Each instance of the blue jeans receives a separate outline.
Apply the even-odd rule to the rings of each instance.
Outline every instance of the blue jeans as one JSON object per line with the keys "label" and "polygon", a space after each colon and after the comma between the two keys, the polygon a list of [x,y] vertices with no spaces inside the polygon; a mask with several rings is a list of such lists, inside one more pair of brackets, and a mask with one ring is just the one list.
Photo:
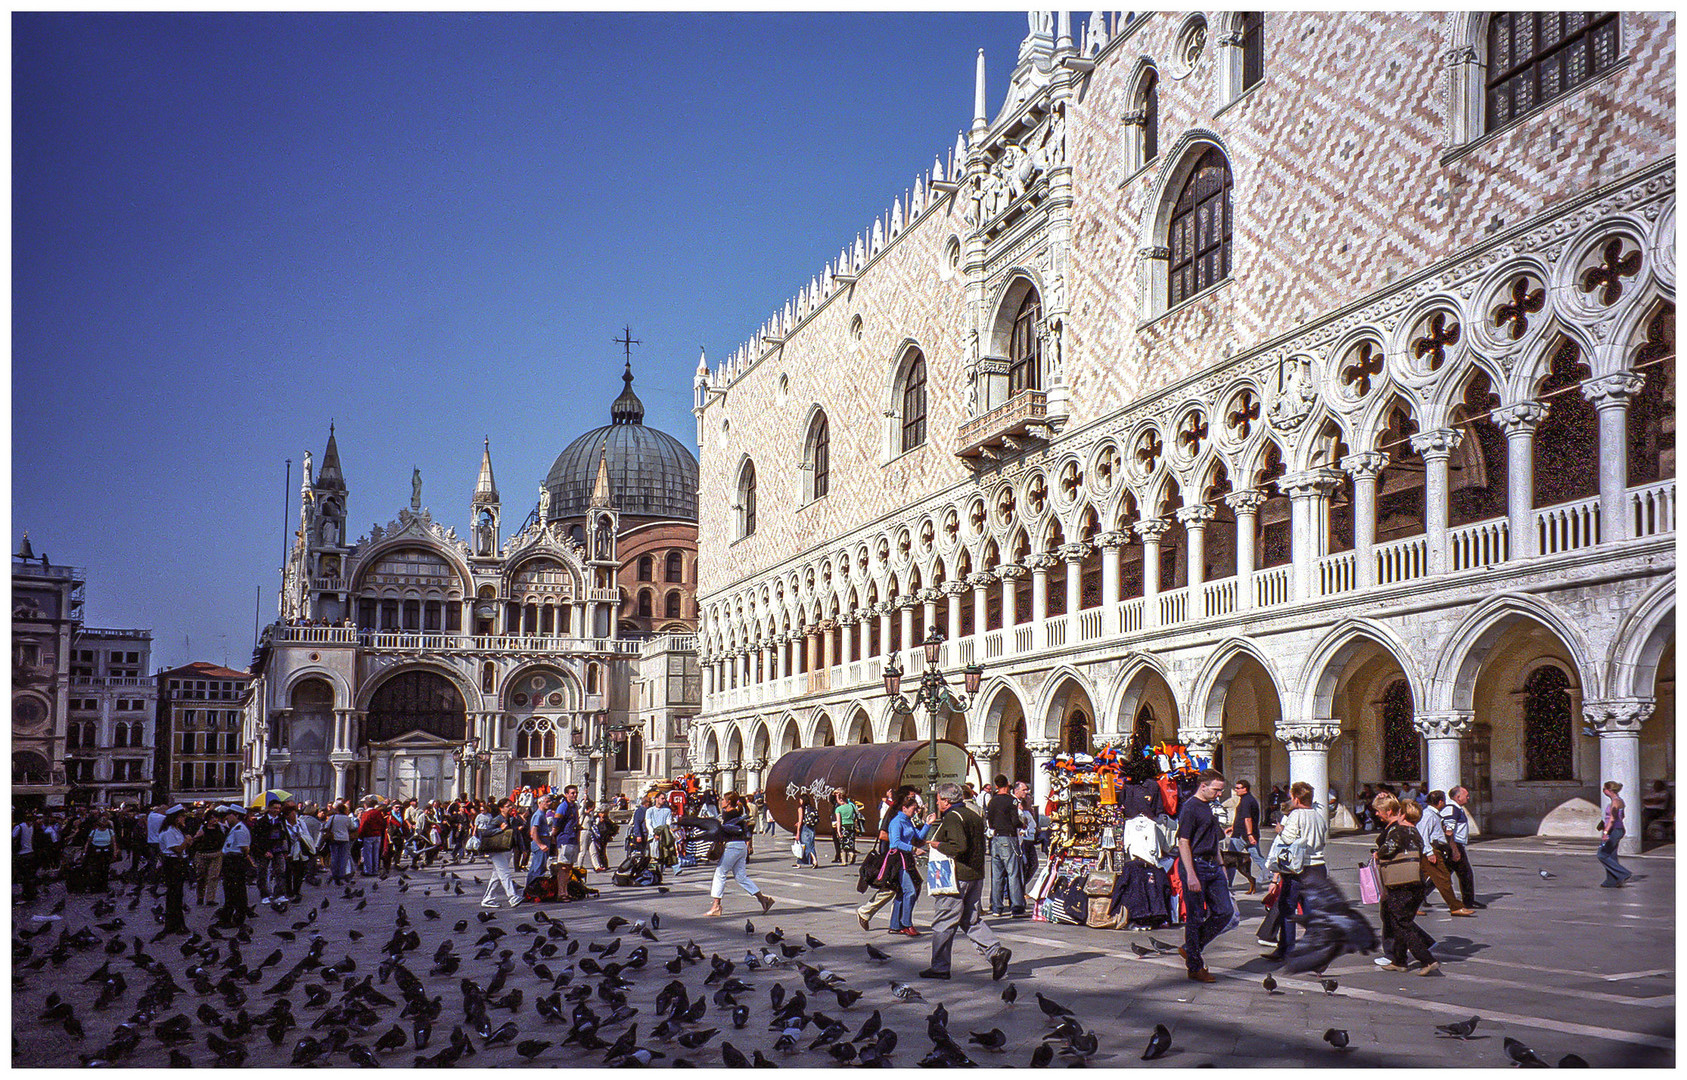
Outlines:
{"label": "blue jeans", "polygon": [[1201,892],[1194,892],[1186,886],[1183,895],[1186,908],[1185,947],[1187,968],[1192,973],[1204,969],[1201,953],[1202,949],[1216,939],[1228,924],[1233,912],[1233,903],[1228,886],[1224,880],[1224,871],[1218,864],[1197,858],[1194,862],[1194,870],[1201,887]]}
{"label": "blue jeans", "polygon": [[374,877],[379,873],[382,844],[382,837],[361,837],[363,869],[364,876]]}
{"label": "blue jeans", "polygon": [[812,866],[816,864],[815,843],[815,829],[804,826],[800,830],[800,840],[803,850],[802,864]]}
{"label": "blue jeans", "polygon": [[997,835],[990,842],[992,885],[991,903],[986,906],[999,914],[1011,910],[1014,915],[1022,914],[1025,910],[1023,871],[1020,842],[1016,836]]}
{"label": "blue jeans", "polygon": [[1327,878],[1326,866],[1320,864],[1307,864],[1300,875],[1283,875],[1283,885],[1278,902],[1278,910],[1281,916],[1278,951],[1286,956],[1294,948],[1298,926],[1292,919],[1306,880],[1315,878],[1322,879]]}
{"label": "blue jeans", "polygon": [[920,894],[920,887],[906,870],[902,870],[900,880],[901,892],[892,903],[892,911],[890,929],[894,931],[911,927],[914,910]]}
{"label": "blue jeans", "polygon": [[[1257,882],[1264,882],[1272,875],[1266,867],[1263,855],[1257,842],[1250,846],[1243,837],[1230,837],[1223,841],[1225,850],[1248,854],[1251,862],[1251,877]],[[1227,886],[1233,882],[1235,870],[1226,867],[1225,876]]]}
{"label": "blue jeans", "polygon": [[550,853],[535,845],[531,848],[529,865],[526,883],[530,885],[545,875],[548,865]]}
{"label": "blue jeans", "polygon": [[1622,866],[1617,857],[1618,845],[1627,832],[1624,828],[1619,827],[1610,829],[1607,837],[1597,850],[1596,857],[1604,867],[1607,875],[1604,884],[1611,886],[1620,885],[1632,875],[1632,871]]}
{"label": "blue jeans", "polygon": [[351,854],[351,841],[334,841],[329,841],[331,876],[333,881],[337,884],[352,876]]}

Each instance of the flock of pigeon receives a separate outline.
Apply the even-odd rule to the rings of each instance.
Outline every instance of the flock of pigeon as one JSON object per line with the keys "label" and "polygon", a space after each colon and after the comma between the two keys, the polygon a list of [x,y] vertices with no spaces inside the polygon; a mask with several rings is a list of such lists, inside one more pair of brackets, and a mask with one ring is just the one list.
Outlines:
{"label": "flock of pigeon", "polygon": [[[241,1067],[266,1040],[291,1066],[453,1067],[507,1045],[524,1062],[625,1067],[776,1067],[798,1065],[966,1067],[1008,1063],[1003,1056],[1018,1048],[1000,1027],[952,1032],[943,1002],[925,1014],[927,1048],[905,1039],[907,1008],[929,1005],[918,986],[888,979],[888,991],[853,987],[820,958],[838,951],[809,933],[799,944],[778,928],[759,934],[752,921],[742,927],[749,946],[737,960],[662,935],[658,913],[636,921],[613,915],[598,933],[578,933],[547,911],[481,912],[450,924],[431,906],[414,922],[402,897],[372,970],[329,952],[327,898],[283,929],[208,929],[176,942],[161,932],[145,941],[106,899],[94,903],[94,924],[73,929],[52,918],[14,939],[14,1064],[42,1065],[19,1059],[18,1027],[30,1022],[61,1027],[85,1068],[146,1064],[154,1043],[167,1049],[170,1067]],[[1100,1050],[1100,1039],[1065,1005],[1036,992],[1046,1031],[1030,1052],[1029,1067],[1085,1066]],[[94,949],[107,956],[75,989],[49,992],[38,1015],[25,1015],[22,997],[37,973]],[[1156,1023],[1141,1054],[1142,1061],[1163,1058],[1174,1048],[1171,1030]],[[98,1047],[88,1036],[89,1012],[121,1019]],[[1519,1066],[1545,1065],[1527,1046],[1508,1037],[1505,1052]],[[1480,1018],[1438,1028],[1445,1038],[1469,1039]],[[340,902],[362,911],[376,898],[346,886]],[[1347,1032],[1332,1028],[1323,1036],[1337,1051],[1349,1047]],[[772,1055],[738,1046],[766,1042],[758,1028],[773,1034]],[[999,994],[1005,1008],[1015,1008],[1019,992],[1012,982]],[[867,943],[867,961],[884,965],[893,957]],[[448,871],[443,891],[463,895],[463,882]],[[425,942],[421,928],[437,923],[446,933]],[[281,942],[258,960],[262,935]],[[652,1008],[634,1005],[660,982]],[[514,1064],[501,1050],[485,1064]],[[411,892],[411,881],[401,874],[396,891]],[[1177,947],[1149,938],[1161,953]],[[1572,1054],[1559,1065],[1586,1065]],[[286,917],[284,901],[268,909]],[[365,934],[346,928],[353,944]]]}

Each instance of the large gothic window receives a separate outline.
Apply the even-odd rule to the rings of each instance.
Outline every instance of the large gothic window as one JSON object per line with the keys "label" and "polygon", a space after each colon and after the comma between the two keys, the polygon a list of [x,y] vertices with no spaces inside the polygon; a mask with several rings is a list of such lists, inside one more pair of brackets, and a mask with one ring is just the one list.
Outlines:
{"label": "large gothic window", "polygon": [[449,679],[432,671],[414,670],[397,674],[378,689],[370,703],[365,726],[365,737],[367,742],[387,742],[414,731],[428,734],[447,741],[460,742],[466,737],[466,712],[461,694]]}
{"label": "large gothic window", "polygon": [[1413,723],[1413,707],[1409,684],[1403,679],[1396,679],[1387,686],[1383,694],[1381,714],[1384,749],[1384,779],[1391,781],[1416,781],[1421,779],[1421,758],[1418,735]]}
{"label": "large gothic window", "polygon": [[1042,315],[1040,295],[1032,289],[1023,298],[1015,315],[1009,342],[1009,397],[1023,391],[1041,389],[1041,347],[1039,332]]}
{"label": "large gothic window", "polygon": [[1228,277],[1230,271],[1232,226],[1231,196],[1232,180],[1228,163],[1218,149],[1208,149],[1199,160],[1180,193],[1172,215],[1168,239],[1170,254],[1170,304],[1175,305]]}
{"label": "large gothic window", "polygon": [[1568,676],[1557,666],[1547,664],[1536,669],[1525,681],[1524,724],[1525,781],[1566,781],[1574,779],[1571,707]]}
{"label": "large gothic window", "polygon": [[901,394],[901,452],[907,452],[924,444],[926,437],[927,402],[926,389],[926,365],[922,353],[917,349],[912,351],[906,365]]}
{"label": "large gothic window", "polygon": [[752,461],[746,461],[741,472],[739,481],[737,507],[739,523],[738,533],[741,538],[753,535],[756,529],[756,470]]}
{"label": "large gothic window", "polygon": [[1241,17],[1242,76],[1240,89],[1244,92],[1259,82],[1263,73],[1263,12],[1244,12]]}
{"label": "large gothic window", "polygon": [[1618,17],[1616,13],[1552,12],[1506,12],[1494,15],[1488,29],[1487,128],[1492,131],[1615,65],[1618,55]]}
{"label": "large gothic window", "polygon": [[806,457],[811,476],[810,483],[810,501],[824,497],[829,492],[829,424],[825,414],[821,412],[815,416],[810,427]]}
{"label": "large gothic window", "polygon": [[1642,390],[1630,403],[1627,413],[1629,486],[1638,486],[1674,477],[1674,306],[1665,303],[1649,323],[1646,342],[1638,349],[1634,359],[1634,367],[1645,379]]}

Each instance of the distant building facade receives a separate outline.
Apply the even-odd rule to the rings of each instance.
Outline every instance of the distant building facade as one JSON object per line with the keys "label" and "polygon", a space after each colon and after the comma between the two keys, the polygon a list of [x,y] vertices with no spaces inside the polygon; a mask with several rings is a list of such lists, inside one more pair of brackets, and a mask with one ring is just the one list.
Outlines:
{"label": "distant building facade", "polygon": [[157,690],[155,776],[156,797],[160,802],[235,801],[243,797],[242,703],[250,680],[249,674],[202,661],[158,673],[155,678]]}
{"label": "distant building facade", "polygon": [[157,700],[157,682],[150,673],[152,631],[141,629],[82,628],[72,644],[65,765],[70,786],[68,801],[79,804],[111,806],[126,802],[147,803],[153,798]]}
{"label": "distant building facade", "polygon": [[794,747],[925,738],[925,721],[891,711],[879,678],[892,652],[918,677],[921,639],[940,630],[945,668],[984,664],[985,684],[964,715],[943,715],[940,732],[969,746],[980,768],[1043,785],[1051,756],[1141,736],[1180,740],[1259,788],[1301,778],[1349,803],[1366,782],[1469,786],[1481,824],[1497,832],[1586,831],[1602,783],[1674,779],[1674,17],[1668,13],[1099,13],[1077,27],[1066,14],[1032,12],[1004,103],[987,108],[981,64],[971,130],[723,364],[698,367],[703,708],[691,729],[695,759],[739,787],[756,787],[769,760]]}
{"label": "distant building facade", "polygon": [[[599,776],[605,732],[630,722],[633,673],[647,644],[670,634],[694,642],[696,570],[696,459],[678,440],[645,425],[629,364],[609,424],[580,435],[558,456],[523,524],[506,538],[488,442],[470,499],[467,539],[436,521],[422,502],[420,474],[413,476],[411,505],[354,540],[347,524],[349,491],[332,429],[319,472],[306,459],[299,527],[286,569],[280,620],[264,630],[254,658],[252,690],[245,708],[242,780],[247,796],[275,786],[310,801],[369,793],[426,799],[464,793],[497,798],[520,786],[559,785]],[[654,728],[610,768],[609,790],[636,788],[673,755],[666,728]]]}
{"label": "distant building facade", "polygon": [[63,804],[71,788],[64,757],[70,701],[70,670],[73,642],[82,623],[86,575],[78,568],[50,563],[46,555],[36,556],[26,535],[12,562],[13,723],[12,727],[13,803],[21,808]]}

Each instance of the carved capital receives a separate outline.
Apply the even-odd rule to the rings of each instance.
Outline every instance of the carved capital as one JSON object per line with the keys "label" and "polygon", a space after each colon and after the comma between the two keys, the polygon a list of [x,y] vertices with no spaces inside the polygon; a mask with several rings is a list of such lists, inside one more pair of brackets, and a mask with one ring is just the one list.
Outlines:
{"label": "carved capital", "polygon": [[1469,712],[1452,712],[1448,713],[1418,715],[1413,718],[1413,725],[1420,735],[1427,740],[1438,739],[1463,739],[1473,725],[1473,714]]}
{"label": "carved capital", "polygon": [[1508,436],[1518,433],[1533,431],[1535,427],[1545,416],[1548,410],[1546,403],[1531,400],[1521,402],[1494,410],[1491,415],[1492,420],[1505,431]]}
{"label": "carved capital", "polygon": [[1090,544],[1082,542],[1063,544],[1057,551],[1059,558],[1070,563],[1080,562],[1092,552],[1093,548]]}
{"label": "carved capital", "polygon": [[725,772],[736,772],[742,768],[742,762],[738,761],[727,761],[718,764],[718,770]]}
{"label": "carved capital", "polygon": [[918,595],[920,600],[924,603],[936,603],[942,599],[942,590],[936,587],[930,587],[921,591]]}
{"label": "carved capital", "polygon": [[1203,727],[1188,727],[1178,729],[1178,739],[1192,755],[1210,759],[1222,739],[1222,730],[1217,728]]}
{"label": "carved capital", "polygon": [[1340,736],[1341,726],[1339,720],[1329,719],[1311,722],[1282,725],[1276,729],[1277,738],[1291,751],[1328,751]]}
{"label": "carved capital", "polygon": [[976,759],[986,759],[993,762],[1000,756],[1001,748],[998,744],[980,743],[968,743],[965,748]]}
{"label": "carved capital", "polygon": [[1175,512],[1175,516],[1187,529],[1194,528],[1203,528],[1216,517],[1217,510],[1215,506],[1204,504],[1198,504],[1179,508]]}
{"label": "carved capital", "polygon": [[1216,40],[1216,44],[1221,47],[1237,47],[1241,45],[1244,39],[1241,31],[1237,30],[1228,32],[1220,36]]}
{"label": "carved capital", "polygon": [[967,580],[968,584],[975,589],[987,587],[998,580],[997,574],[992,571],[986,570],[973,573]]}
{"label": "carved capital", "polygon": [[852,610],[848,612],[840,613],[836,621],[843,626],[852,626],[862,621],[863,616],[860,612]]}
{"label": "carved capital", "polygon": [[940,587],[940,591],[947,596],[961,596],[965,594],[969,591],[971,587],[966,581],[945,581]]}
{"label": "carved capital", "polygon": [[1142,127],[1146,125],[1147,119],[1146,111],[1137,111],[1125,114],[1121,118],[1121,122],[1127,126]]}
{"label": "carved capital", "polygon": [[1138,521],[1132,526],[1144,543],[1158,543],[1171,526],[1169,522],[1163,519],[1155,518]]}
{"label": "carved capital", "polygon": [[1105,549],[1120,549],[1128,545],[1131,539],[1128,533],[1124,531],[1109,531],[1100,534],[1094,539],[1098,547]]}
{"label": "carved capital", "polygon": [[1029,561],[1032,571],[1045,573],[1057,566],[1060,561],[1057,555],[1045,552],[1032,556]]}
{"label": "carved capital", "polygon": [[767,768],[768,764],[768,759],[763,757],[748,760],[744,763],[746,769],[759,772]]}
{"label": "carved capital", "polygon": [[1235,514],[1255,514],[1270,496],[1266,492],[1254,489],[1232,492],[1222,497]]}
{"label": "carved capital", "polygon": [[1627,737],[1638,737],[1643,723],[1650,718],[1655,708],[1655,701],[1636,699],[1621,699],[1593,702],[1584,702],[1582,707],[1585,720],[1600,736]]}
{"label": "carved capital", "polygon": [[1025,744],[1027,751],[1036,759],[1046,760],[1052,758],[1060,750],[1060,743],[1055,740],[1027,740]]}
{"label": "carved capital", "polygon": [[1340,484],[1341,474],[1335,470],[1319,468],[1283,476],[1279,481],[1280,488],[1292,498],[1312,498],[1327,494]]}
{"label": "carved capital", "polygon": [[1169,247],[1158,246],[1142,247],[1137,252],[1139,259],[1146,259],[1169,260],[1171,252]]}
{"label": "carved capital", "polygon": [[904,595],[896,598],[891,604],[894,610],[899,611],[905,610],[911,608],[920,602],[917,596],[911,595]]}
{"label": "carved capital", "polygon": [[997,576],[1004,580],[1019,580],[1025,577],[1029,572],[1028,567],[1015,563],[1000,565],[996,571]]}
{"label": "carved capital", "polygon": [[1410,445],[1427,460],[1447,457],[1461,444],[1463,437],[1463,429],[1453,428],[1440,428],[1410,436]]}
{"label": "carved capital", "polygon": [[1645,377],[1635,372],[1618,372],[1585,382],[1581,387],[1582,393],[1598,409],[1625,407],[1630,399],[1639,393],[1644,385]]}
{"label": "carved capital", "polygon": [[1349,455],[1339,460],[1340,467],[1347,472],[1356,480],[1375,480],[1389,460],[1389,455],[1383,452],[1369,451]]}

